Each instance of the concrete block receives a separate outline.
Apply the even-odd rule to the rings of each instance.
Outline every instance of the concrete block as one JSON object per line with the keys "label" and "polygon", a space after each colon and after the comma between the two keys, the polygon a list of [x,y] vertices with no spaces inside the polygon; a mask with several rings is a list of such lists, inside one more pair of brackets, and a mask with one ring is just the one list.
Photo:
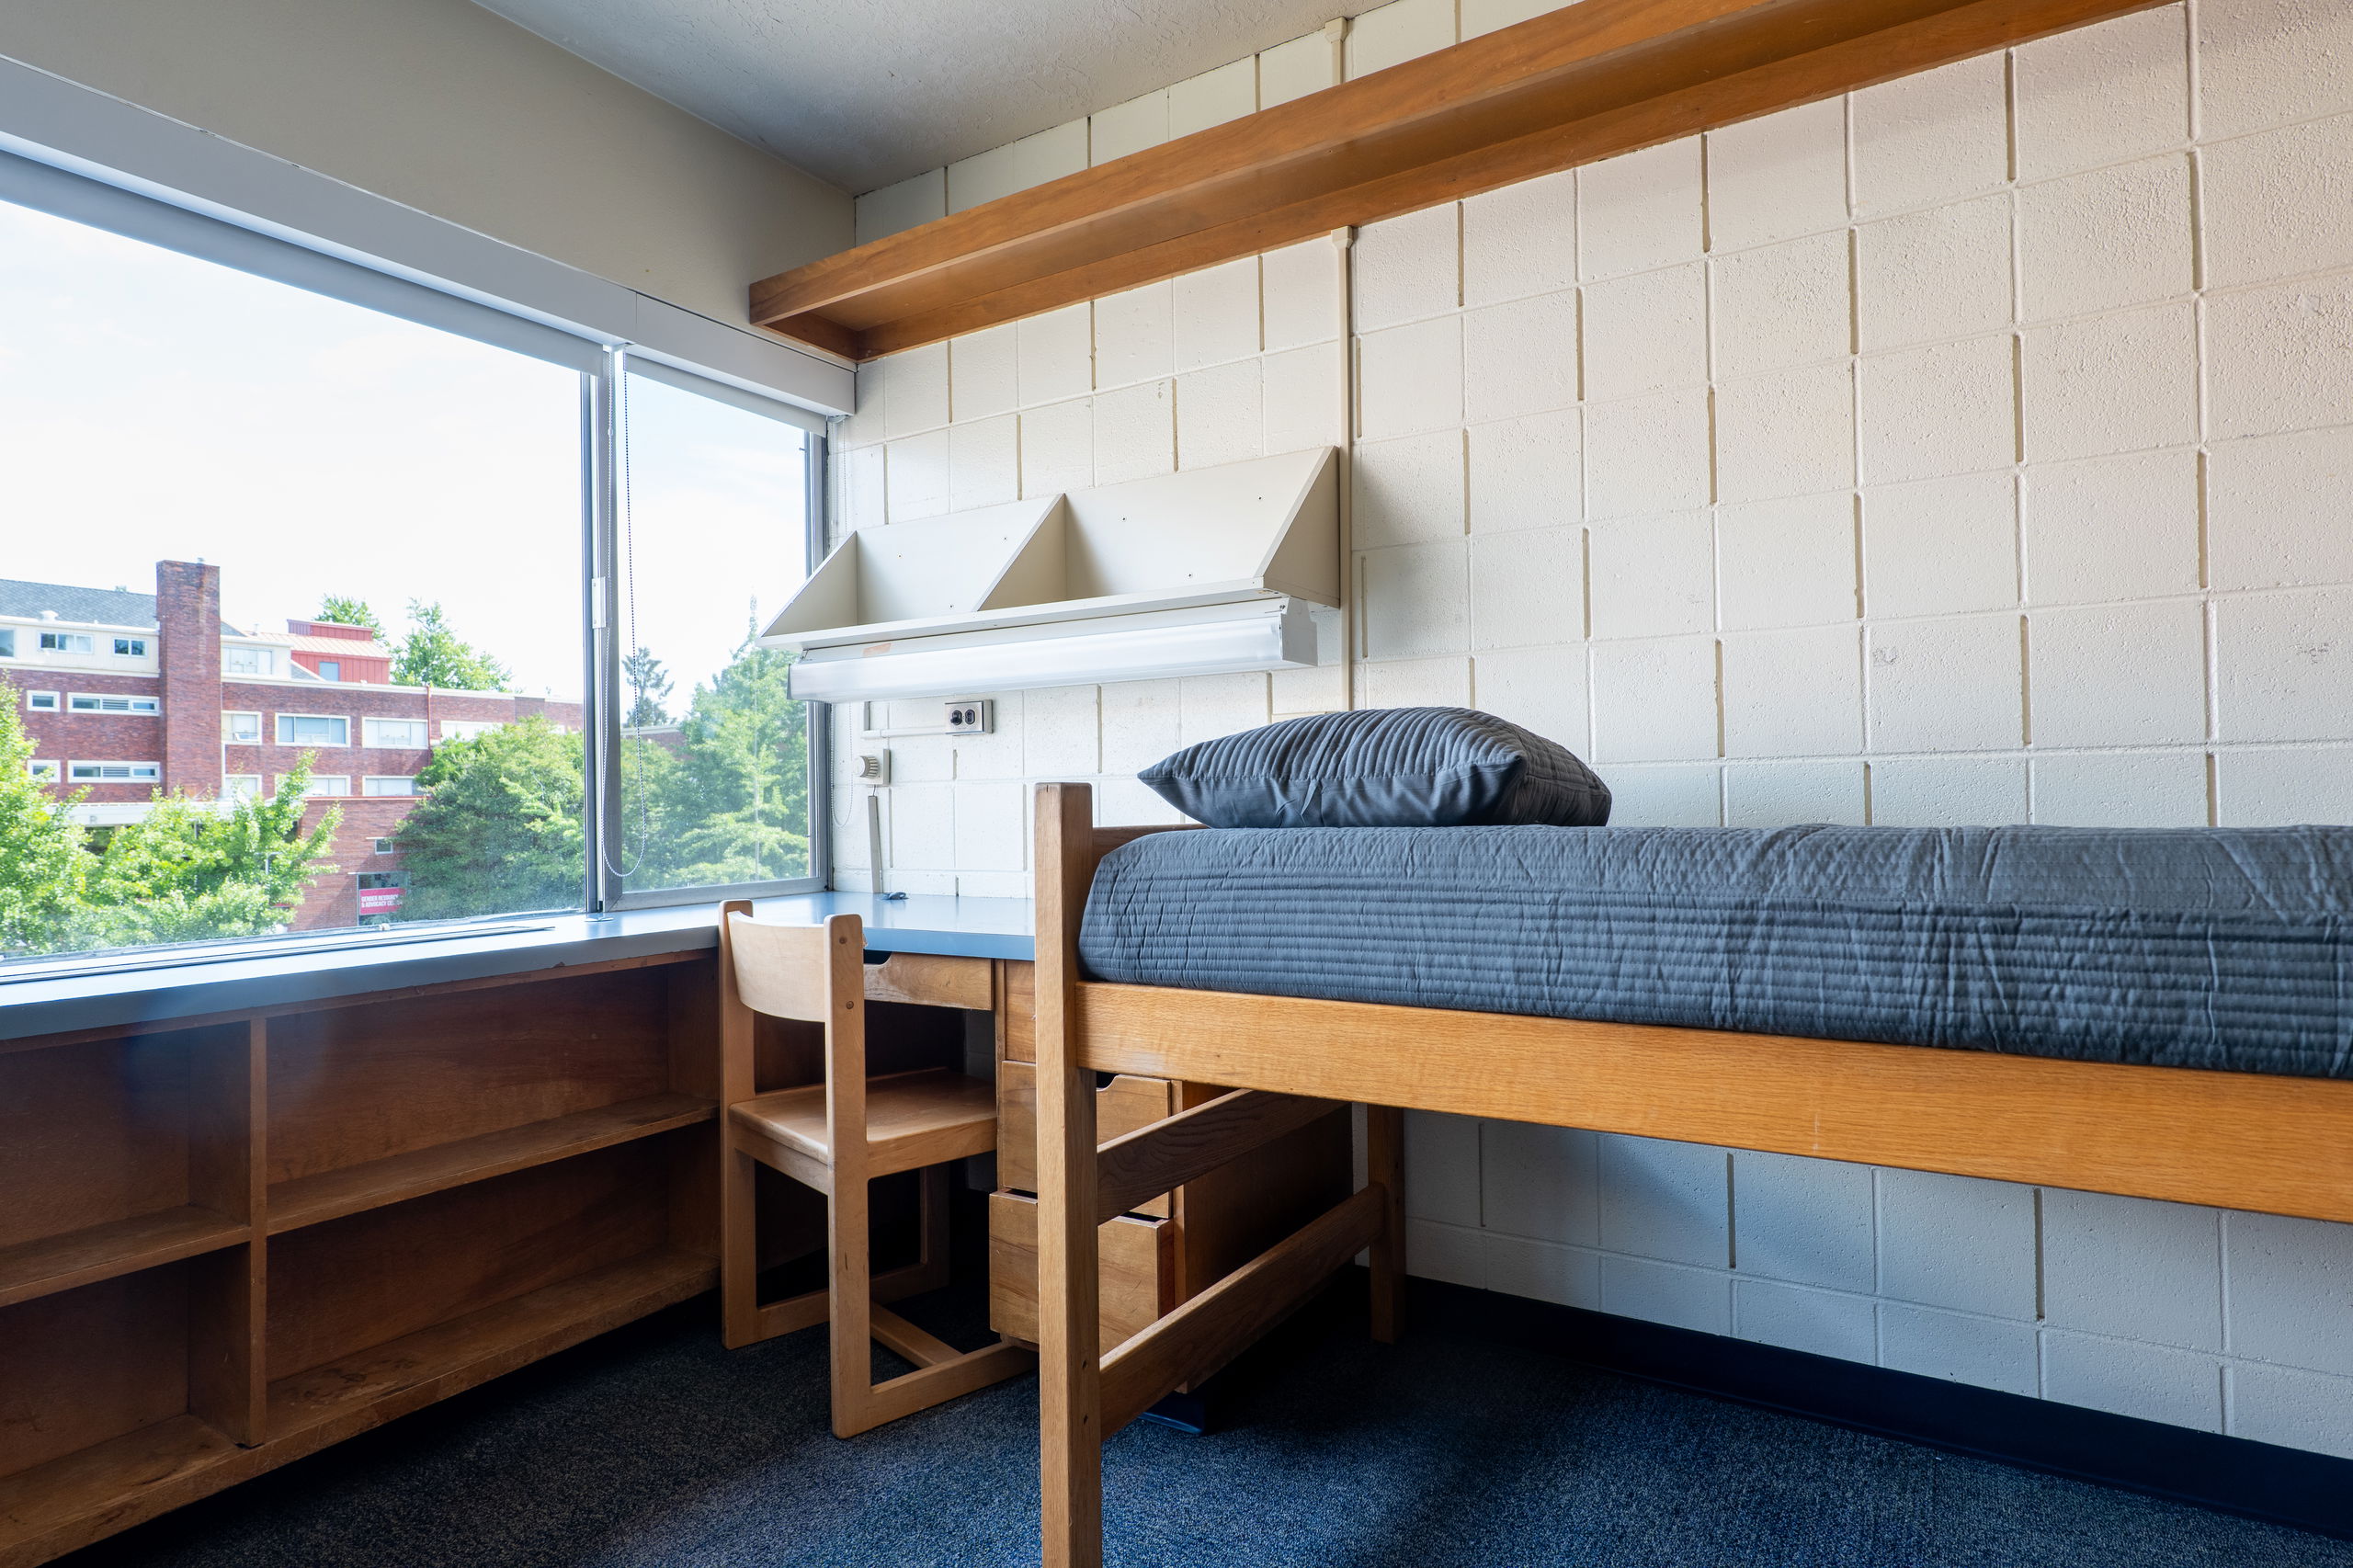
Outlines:
{"label": "concrete block", "polygon": [[1599,1134],[1599,1244],[1609,1251],[1716,1269],[1730,1267],[1728,1153],[1721,1148],[1613,1134]]}
{"label": "concrete block", "polygon": [[847,450],[835,460],[834,467],[839,477],[841,501],[838,520],[843,533],[887,523],[885,460],[886,449],[879,445]]}
{"label": "concrete block", "polygon": [[1099,165],[1161,144],[1169,140],[1169,93],[1165,88],[1097,112],[1089,117],[1089,164]]}
{"label": "concrete block", "polygon": [[1709,631],[1714,624],[1714,570],[1712,531],[1707,512],[1697,511],[1597,523],[1590,528],[1588,548],[1589,596],[1592,635],[1602,638],[1652,637]]}
{"label": "concrete block", "polygon": [[1733,1283],[1733,1335],[1742,1339],[1868,1364],[1877,1362],[1876,1305],[1870,1299],[1755,1278],[1736,1278]]}
{"label": "concrete block", "polygon": [[2230,826],[2275,826],[2308,824],[2353,824],[2353,748],[2336,746],[2225,751],[2218,756],[2219,824]]}
{"label": "concrete block", "polygon": [[2208,139],[2219,140],[2265,127],[2353,109],[2353,75],[2344,66],[2353,44],[2353,15],[2335,0],[2202,0],[2197,14],[2195,40],[2201,131]]}
{"label": "concrete block", "polygon": [[1600,1256],[1601,1310],[1612,1314],[1722,1335],[1731,1333],[1730,1277],[1724,1273],[1674,1266],[1643,1258],[1605,1254]]}
{"label": "concrete block", "polygon": [[1092,388],[1092,303],[1082,303],[1019,321],[1016,324],[1018,391],[1022,403],[1029,407],[1082,395]]}
{"label": "concrete block", "polygon": [[1327,344],[1267,355],[1260,361],[1263,389],[1263,449],[1270,454],[1302,450],[1309,447],[1338,445],[1343,433],[1340,352],[1335,345]]}
{"label": "concrete block", "polygon": [[2005,192],[1929,208],[1861,225],[1856,232],[1856,313],[1860,347],[1868,353],[2005,329],[2013,320],[2012,198]]}
{"label": "concrete block", "polygon": [[2014,614],[1995,614],[1873,624],[1866,629],[1866,695],[1870,744],[1875,751],[1911,752],[1972,751],[2015,747],[2024,744],[2022,654],[2019,621]]}
{"label": "concrete block", "polygon": [[948,424],[950,413],[948,345],[941,343],[881,358],[869,366],[880,406],[882,437],[892,439],[926,432]]}
{"label": "concrete block", "polygon": [[2013,476],[2005,471],[1868,489],[1861,498],[1863,608],[1873,618],[1941,615],[2014,607],[2018,601],[2017,502]]}
{"label": "concrete block", "polygon": [[1582,446],[1580,415],[1573,409],[1473,426],[1465,432],[1468,517],[1474,534],[1571,524],[1582,517]]}
{"label": "concrete block", "polygon": [[[1841,756],[1859,751],[1863,735],[1859,636],[1852,624],[1790,630],[1725,633],[1722,639],[1725,756],[1732,757]],[[1859,820],[1861,778],[1859,768],[1853,777]]]}
{"label": "concrete block", "polygon": [[2204,826],[2209,823],[2208,781],[2203,756],[2194,753],[2107,753],[2038,756],[2030,764],[2033,821],[2038,824],[2089,826],[2171,827]]}
{"label": "concrete block", "polygon": [[946,170],[948,210],[954,213],[1083,170],[1088,166],[1088,128],[1085,119],[1072,120],[949,165]]}
{"label": "concrete block", "polygon": [[1111,683],[1098,688],[1100,739],[1103,770],[1108,773],[1132,775],[1179,748],[1179,686],[1175,679]]}
{"label": "concrete block", "polygon": [[1448,315],[1363,335],[1358,339],[1359,435],[1367,440],[1459,426],[1462,422],[1463,391],[1461,320]]}
{"label": "concrete block", "polygon": [[1652,765],[1613,767],[1608,782],[1613,795],[1612,825],[1644,826],[1719,826],[1723,824],[1722,770],[1713,765]]}
{"label": "concrete block", "polygon": [[1704,392],[1695,389],[1586,405],[1585,421],[1586,507],[1587,517],[1601,518],[1670,512],[1705,506],[1711,498],[1709,399]]}
{"label": "concrete block", "polygon": [[[1588,752],[1590,722],[1586,649],[1582,643],[1482,651],[1473,661],[1473,697],[1476,707],[1550,738],[1581,756]],[[1473,540],[1474,557],[1485,541]]]}
{"label": "concrete block", "polygon": [[2177,599],[2037,609],[2029,617],[2028,636],[2032,733],[2036,745],[2065,748],[2188,744],[2203,740],[2206,730],[2206,668],[2204,611],[2196,600]]}
{"label": "concrete block", "polygon": [[2343,1326],[2353,1315],[2353,1226],[2279,1216],[2233,1212],[2222,1218],[2224,1264],[2228,1283],[2226,1315],[2228,1350],[2235,1357],[2342,1375],[2353,1373],[2353,1344]]}
{"label": "concrete block", "polygon": [[2353,424],[2353,281],[2343,276],[2301,283],[2208,295],[2205,308],[2210,440]]}
{"label": "concrete block", "polygon": [[1097,299],[1093,311],[1095,380],[1098,386],[1108,390],[1170,375],[1174,362],[1174,285],[1165,280]]}
{"label": "concrete block", "polygon": [[949,431],[944,428],[887,443],[887,501],[889,520],[899,522],[942,515],[949,509]]}
{"label": "concrete block", "polygon": [[1451,45],[1456,41],[1453,0],[1392,0],[1388,4],[1356,15],[1347,38],[1347,73],[1352,80]]}
{"label": "concrete block", "polygon": [[1359,549],[1461,538],[1465,530],[1465,466],[1462,431],[1449,429],[1358,445],[1352,470],[1354,490],[1353,540]]}
{"label": "concrete block", "polygon": [[1465,419],[1484,422],[1572,407],[1579,398],[1578,305],[1574,292],[1533,297],[1465,312],[1461,318]]}
{"label": "concrete block", "polygon": [[1467,645],[1467,562],[1465,543],[1456,540],[1359,551],[1360,608],[1366,657],[1376,660],[1405,659],[1463,652]]}
{"label": "concrete block", "polygon": [[1853,372],[1846,362],[1829,362],[1718,383],[1716,393],[1717,492],[1722,502],[1760,501],[1833,491],[1850,493],[1856,481]]}
{"label": "concrete block", "polygon": [[1266,253],[1260,257],[1264,346],[1268,352],[1334,341],[1339,336],[1337,249],[1327,238],[1320,238]]}
{"label": "concrete block", "polygon": [[951,782],[916,784],[896,782],[887,793],[886,847],[894,891],[902,889],[905,872],[919,870],[951,871],[954,868],[956,790]]}
{"label": "concrete block", "polygon": [[1843,233],[1818,234],[1710,259],[1715,369],[1721,375],[1743,375],[1847,356],[1851,349],[1851,270],[1847,238]]}
{"label": "concrete block", "polygon": [[1593,643],[1592,652],[1595,759],[1607,762],[1687,761],[1715,758],[1719,754],[1716,646],[1712,636]]}
{"label": "concrete block", "polygon": [[1526,20],[1557,8],[1556,0],[1459,0],[1460,36],[1466,40]]}
{"label": "concrete block", "polygon": [[2013,52],[2019,177],[2031,180],[2116,164],[2146,153],[2180,147],[2189,136],[2187,30],[2181,5],[2172,5],[2075,29],[2023,45]]}
{"label": "concrete block", "polygon": [[1184,677],[1179,680],[1179,740],[1186,746],[1265,726],[1270,720],[1268,681],[1264,672],[1241,672],[1211,676]]}
{"label": "concrete block", "polygon": [[1019,459],[1017,415],[1009,413],[994,417],[958,424],[948,428],[948,510],[988,506],[1019,498]]}
{"label": "concrete block", "polygon": [[1492,1232],[1484,1233],[1486,1290],[1593,1311],[1602,1310],[1598,1253]]}
{"label": "concrete block", "polygon": [[946,168],[934,168],[857,197],[855,206],[855,243],[863,244],[946,216]]}
{"label": "concrete block", "polygon": [[1358,331],[1370,332],[1454,311],[1461,304],[1460,207],[1451,202],[1360,227],[1354,244],[1355,310]]}
{"label": "concrete block", "polygon": [[1081,399],[1025,411],[1020,416],[1021,432],[1022,494],[1025,497],[1049,495],[1061,491],[1091,487],[1094,480],[1094,415],[1091,399]]}
{"label": "concrete block", "polygon": [[2353,584],[2353,527],[2347,527],[2344,497],[2353,494],[2353,430],[2340,427],[2218,443],[2208,451],[2206,464],[2207,538],[2212,586],[2222,590]]}
{"label": "concrete block", "polygon": [[1338,84],[1338,71],[1334,46],[1321,31],[1300,37],[1261,51],[1257,57],[1259,108],[1272,108]]}
{"label": "concrete block", "polygon": [[1865,483],[1895,483],[2010,466],[2017,458],[2012,340],[2006,334],[1866,357],[1859,367],[1860,470]]}
{"label": "concrete block", "polygon": [[1462,291],[1464,304],[1472,307],[1572,289],[1577,281],[1574,172],[1564,170],[1470,198],[1461,203]]}
{"label": "concrete block", "polygon": [[2023,474],[2021,517],[2026,598],[2032,604],[2078,603],[2194,593],[2200,586],[2200,484],[2197,454],[2176,449],[2031,467]]}
{"label": "concrete block", "polygon": [[954,825],[955,868],[970,871],[1019,871],[1027,866],[1025,838],[1027,790],[1016,778],[957,781]]}
{"label": "concrete block", "polygon": [[1715,252],[1736,250],[1806,233],[1842,229],[1847,221],[1847,101],[1841,97],[1785,110],[1708,132],[1706,167],[1709,245]]}
{"label": "concrete block", "polygon": [[1257,62],[1252,55],[1173,85],[1167,90],[1167,133],[1172,140],[1246,116],[1257,108]]}
{"label": "concrete block", "polygon": [[1995,188],[2007,180],[2009,160],[2006,65],[2003,55],[1995,52],[1862,90],[1852,97],[1854,205],[1858,216],[1865,217],[1938,204]]}
{"label": "concrete block", "polygon": [[1482,1133],[1482,1218],[1490,1232],[1555,1243],[1594,1247],[1599,1244],[1599,1135],[1587,1131],[1504,1121],[1484,1122]]}
{"label": "concrete block", "polygon": [[2050,320],[2155,302],[2188,293],[2194,285],[2190,166],[2186,154],[2171,153],[2021,187],[2017,198],[2022,317],[2029,321]]}
{"label": "concrete block", "polygon": [[2221,1215],[2211,1209],[2056,1188],[2042,1193],[2043,1312],[2049,1326],[2118,1338],[2217,1352],[2223,1348]]}
{"label": "concrete block", "polygon": [[1472,1228],[1481,1226],[1482,1123],[1478,1119],[1410,1110],[1404,1117],[1405,1209],[1410,1216]]}
{"label": "concrete block", "polygon": [[2241,1362],[2227,1366],[2228,1431],[2232,1436],[2353,1460],[2353,1381],[2279,1367]]}
{"label": "concrete block", "polygon": [[1691,137],[1584,166],[1578,170],[1578,227],[1582,277],[1595,278],[1647,270],[1699,258],[1703,251],[1700,141]]}
{"label": "concrete block", "polygon": [[1886,1170],[1879,1172],[1879,1260],[1881,1294],[1901,1301],[2030,1323],[2037,1315],[2037,1224],[2034,1189],[2012,1184],[1926,1172]]}
{"label": "concrete block", "polygon": [[1851,622],[1858,616],[1858,509],[1853,496],[1841,494],[1722,506],[1716,512],[1720,619],[1727,631]]}
{"label": "concrete block", "polygon": [[2353,588],[2338,587],[2248,595],[2217,600],[2214,608],[2217,726],[2220,738],[2230,742],[2328,741],[2344,738],[2353,699]]}
{"label": "concrete block", "polygon": [[1462,655],[1450,657],[1361,663],[1356,667],[1359,707],[1468,706],[1470,702],[1470,660]]}
{"label": "concrete block", "polygon": [[1260,305],[1257,257],[1252,256],[1177,277],[1173,282],[1174,361],[1178,371],[1227,362],[1258,353],[1261,346],[1259,324]]}
{"label": "concrete block", "polygon": [[1583,531],[1572,528],[1486,534],[1473,539],[1471,547],[1471,647],[1479,650],[1554,644],[1577,640],[1584,635]]}
{"label": "concrete block", "polygon": [[1881,1364],[1891,1369],[2029,1396],[2039,1392],[2038,1336],[2030,1324],[1882,1301],[1880,1305]]}
{"label": "concrete block", "polygon": [[1584,292],[1583,351],[1586,394],[1598,402],[1699,384],[1709,380],[1705,266],[1695,262],[1652,272],[1626,276],[1587,286]]}
{"label": "concrete block", "polygon": [[1096,483],[1106,485],[1175,471],[1174,382],[1165,379],[1100,394],[1093,400]]}
{"label": "concrete block", "polygon": [[1484,1256],[1486,1239],[1481,1231],[1425,1220],[1408,1219],[1405,1226],[1407,1236],[1407,1267],[1410,1275],[1480,1290],[1487,1289]]}
{"label": "concrete block", "polygon": [[2026,458],[2035,462],[2193,443],[2199,437],[2199,347],[2193,307],[2185,301],[2028,330],[2021,336],[2022,433]]}
{"label": "concrete block", "polygon": [[1903,826],[1997,826],[2029,822],[2027,765],[2024,758],[1925,757],[1879,759],[1870,764],[1871,821],[1878,824]]}
{"label": "concrete block", "polygon": [[1727,827],[1770,828],[1815,824],[1862,825],[1868,821],[1865,767],[1859,761],[1728,762],[1724,768],[1724,820]]}
{"label": "concrete block", "polygon": [[2042,1335],[2042,1396],[2058,1402],[2210,1432],[2222,1430],[2222,1361],[2213,1355],[2052,1330]]}
{"label": "concrete block", "polygon": [[1176,378],[1177,462],[1181,469],[1208,467],[1267,455],[1262,446],[1261,362],[1253,358],[1196,371]]}
{"label": "concrete block", "polygon": [[1101,767],[1099,689],[1093,687],[1043,687],[1026,693],[1020,737],[1025,774],[1037,778],[1073,778],[1095,774]]}
{"label": "concrete block", "polygon": [[958,421],[985,418],[1013,411],[1019,405],[1016,360],[1016,329],[1011,323],[952,340],[948,344],[951,417]]}

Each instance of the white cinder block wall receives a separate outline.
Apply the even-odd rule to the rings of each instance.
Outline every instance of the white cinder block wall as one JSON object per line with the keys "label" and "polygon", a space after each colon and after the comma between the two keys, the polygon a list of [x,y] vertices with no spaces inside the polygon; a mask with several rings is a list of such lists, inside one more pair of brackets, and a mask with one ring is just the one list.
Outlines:
{"label": "white cinder block wall", "polygon": [[[1472,703],[1530,725],[1595,760],[1628,824],[2266,824],[2353,821],[2353,13],[2344,0],[2199,0],[1368,228],[1357,251],[1358,704]],[[1411,1133],[1412,1267],[1420,1274],[2353,1458],[2353,1228],[1536,1127],[1420,1117]],[[1316,241],[874,364],[838,439],[839,517],[857,528],[1337,439],[1338,352],[1332,248]],[[897,740],[887,804],[890,885],[915,892],[1025,893],[1027,780],[1094,778],[1107,821],[1166,816],[1129,775],[1178,745],[1337,701],[1330,670],[999,695],[999,733],[968,741]],[[1094,118],[1092,144],[1113,154],[1330,83],[1334,50],[1320,34]],[[862,199],[865,236],[1078,166],[1091,129],[1075,125]],[[1526,14],[1488,1],[1404,0],[1358,19],[1348,56],[1369,70]],[[863,792],[836,791],[843,886],[867,884]]]}

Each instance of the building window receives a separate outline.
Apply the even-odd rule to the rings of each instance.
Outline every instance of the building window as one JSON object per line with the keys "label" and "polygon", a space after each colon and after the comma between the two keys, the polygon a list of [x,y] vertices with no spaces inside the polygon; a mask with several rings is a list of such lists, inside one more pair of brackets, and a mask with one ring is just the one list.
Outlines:
{"label": "building window", "polygon": [[373,853],[381,856],[395,854],[395,843],[392,837],[378,837],[373,840]]}
{"label": "building window", "polygon": [[153,762],[89,762],[76,761],[69,764],[68,778],[73,782],[157,782],[161,776],[160,764]]}
{"label": "building window", "polygon": [[277,744],[283,745],[323,745],[344,746],[349,744],[349,720],[346,717],[279,713],[276,719]]}
{"label": "building window", "polygon": [[445,741],[471,739],[503,727],[497,721],[442,719],[438,722],[441,739]]}
{"label": "building window", "polygon": [[93,652],[93,638],[87,634],[45,631],[39,634],[41,651],[86,654]]}
{"label": "building window", "polygon": [[317,673],[321,679],[331,682],[341,682],[341,668],[339,661],[328,660],[320,660],[317,668]]}
{"label": "building window", "polygon": [[222,798],[228,800],[242,800],[256,798],[261,792],[262,778],[258,775],[229,775],[224,777],[222,784]]}
{"label": "building window", "polygon": [[115,694],[95,694],[74,693],[68,697],[68,709],[74,712],[154,714],[160,711],[160,703],[157,698]]}
{"label": "building window", "polygon": [[404,899],[404,875],[399,871],[361,872],[357,876],[358,916],[362,925],[389,923],[396,915]]}
{"label": "building window", "polygon": [[0,658],[14,658],[16,654],[16,631],[12,628],[0,628]]}
{"label": "building window", "polygon": [[426,721],[419,719],[392,719],[369,717],[363,720],[364,744],[370,748],[421,750],[426,749]]}
{"label": "building window", "polygon": [[367,776],[362,780],[362,793],[369,797],[405,797],[416,794],[415,777],[402,776]]}
{"label": "building window", "polygon": [[26,704],[28,710],[55,712],[61,710],[61,694],[51,691],[33,691],[27,694]]}
{"label": "building window", "polygon": [[228,674],[269,676],[275,674],[275,654],[271,650],[251,647],[233,647],[225,648],[223,654],[223,671]]}
{"label": "building window", "polygon": [[[305,792],[305,798],[324,797],[347,797],[350,793],[350,776],[313,775]],[[280,776],[280,782],[283,783],[284,776]]]}
{"label": "building window", "polygon": [[28,777],[36,781],[54,783],[60,778],[60,763],[52,759],[33,759],[27,762],[27,772]]}
{"label": "building window", "polygon": [[259,744],[262,738],[261,716],[259,712],[224,711],[222,715],[222,740],[226,744]]}
{"label": "building window", "polygon": [[119,637],[113,640],[113,652],[117,656],[145,657],[147,651],[147,639]]}

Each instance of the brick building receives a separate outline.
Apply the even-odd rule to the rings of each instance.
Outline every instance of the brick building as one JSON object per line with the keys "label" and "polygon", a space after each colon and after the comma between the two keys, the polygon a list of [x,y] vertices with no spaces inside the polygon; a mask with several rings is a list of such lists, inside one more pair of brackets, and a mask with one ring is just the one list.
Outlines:
{"label": "brick building", "polygon": [[331,858],[340,870],[314,883],[295,922],[297,929],[328,928],[389,917],[401,882],[399,858],[382,847],[414,805],[415,781],[436,744],[542,713],[562,729],[581,724],[579,704],[521,695],[391,685],[392,652],[361,628],[290,619],[285,632],[239,630],[221,619],[219,567],[197,562],[158,562],[154,594],[0,579],[0,678],[11,683],[35,748],[34,771],[64,791],[87,790],[80,816],[94,825],[118,824],[144,814],[158,791],[212,801],[272,790],[306,752],[314,757],[307,826],[339,806],[343,814]]}

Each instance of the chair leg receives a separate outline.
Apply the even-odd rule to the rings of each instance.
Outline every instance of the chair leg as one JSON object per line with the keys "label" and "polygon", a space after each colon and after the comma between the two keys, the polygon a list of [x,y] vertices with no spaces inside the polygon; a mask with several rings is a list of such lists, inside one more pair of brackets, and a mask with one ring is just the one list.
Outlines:
{"label": "chair leg", "polygon": [[1367,1106],[1367,1182],[1385,1188],[1384,1221],[1380,1237],[1370,1247],[1371,1337],[1379,1343],[1394,1343],[1402,1331],[1405,1274],[1405,1245],[1404,1227],[1404,1133],[1402,1110],[1394,1107]]}
{"label": "chair leg", "polygon": [[828,1296],[829,1300],[832,1426],[836,1437],[852,1437],[875,1424],[868,1418],[872,1392],[871,1295],[868,1182],[862,1178],[844,1180],[839,1170],[828,1205],[829,1251]]}
{"label": "chair leg", "polygon": [[757,1294],[758,1252],[755,1196],[757,1165],[729,1138],[722,1150],[722,1343],[730,1349],[741,1348],[767,1336],[761,1330]]}

